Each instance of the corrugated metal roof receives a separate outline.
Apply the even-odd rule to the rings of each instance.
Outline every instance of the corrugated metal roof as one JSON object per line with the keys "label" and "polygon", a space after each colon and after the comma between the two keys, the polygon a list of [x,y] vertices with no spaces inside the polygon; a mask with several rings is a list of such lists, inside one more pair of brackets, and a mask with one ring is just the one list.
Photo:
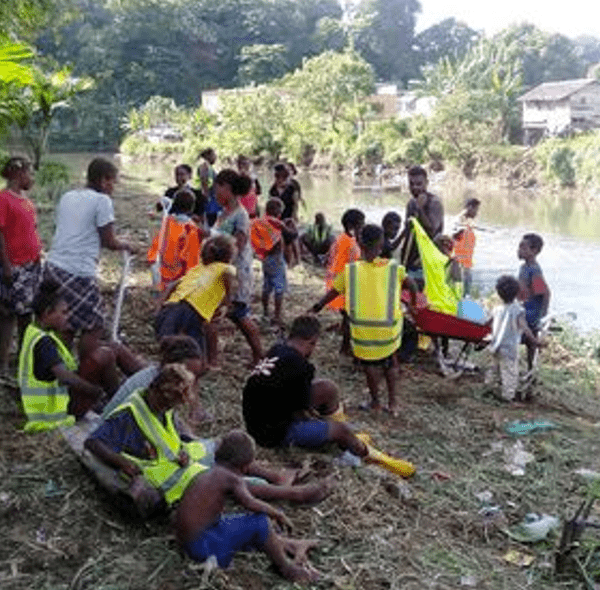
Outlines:
{"label": "corrugated metal roof", "polygon": [[544,101],[556,101],[564,99],[585,87],[591,84],[600,85],[596,79],[585,78],[585,79],[568,80],[557,82],[551,82],[543,83],[529,91],[517,100],[521,101],[539,100]]}

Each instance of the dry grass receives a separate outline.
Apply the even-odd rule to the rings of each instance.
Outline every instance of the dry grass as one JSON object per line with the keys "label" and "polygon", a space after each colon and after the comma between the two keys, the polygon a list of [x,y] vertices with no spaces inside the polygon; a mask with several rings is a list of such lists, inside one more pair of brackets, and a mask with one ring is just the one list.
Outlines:
{"label": "dry grass", "polygon": [[[313,587],[346,590],[445,590],[470,586],[480,590],[553,589],[584,588],[575,574],[559,580],[553,574],[554,539],[527,547],[510,540],[499,528],[520,520],[528,511],[545,512],[563,517],[571,513],[587,490],[572,473],[582,467],[600,470],[598,371],[596,360],[580,357],[555,340],[543,354],[537,401],[526,408],[505,408],[483,397],[482,378],[478,374],[451,381],[439,376],[430,358],[421,355],[415,364],[402,365],[401,386],[402,413],[398,418],[368,415],[354,409],[365,397],[365,377],[338,353],[339,338],[335,332],[325,332],[313,359],[321,375],[333,378],[341,385],[352,423],[371,433],[379,447],[415,462],[419,472],[407,484],[379,469],[338,467],[333,460],[338,451],[331,449],[318,453],[260,451],[260,457],[281,465],[298,464],[308,456],[314,477],[333,474],[337,484],[334,493],[317,507],[285,506],[298,535],[320,539],[312,558],[325,577]],[[207,573],[178,553],[166,517],[143,523],[113,506],[84,470],[56,432],[28,437],[16,430],[20,418],[12,394],[2,390],[0,426],[0,587],[4,590],[73,590],[286,589],[294,587],[271,570],[261,554],[239,554],[230,570]],[[241,424],[241,390],[250,356],[247,346],[229,323],[222,324],[222,370],[208,374],[200,383],[200,396],[215,420],[202,426],[198,434],[212,437]],[[153,307],[144,270],[137,270],[124,307],[122,330],[133,347],[150,356],[156,353],[150,319]],[[535,457],[522,478],[506,473],[502,453],[494,444],[513,444],[502,429],[507,420],[548,418],[559,424],[559,429],[521,439]],[[291,274],[291,294],[285,306],[288,319],[302,312],[322,291],[320,277],[299,269]],[[519,568],[501,559],[510,547],[536,556],[530,568]],[[494,519],[481,513],[482,503],[475,495],[489,490],[502,515]],[[109,305],[117,274],[111,257],[102,268]],[[133,210],[121,207],[121,213],[135,228]],[[323,325],[333,324],[337,317],[324,311]],[[264,332],[265,345],[273,344],[277,335]]]}

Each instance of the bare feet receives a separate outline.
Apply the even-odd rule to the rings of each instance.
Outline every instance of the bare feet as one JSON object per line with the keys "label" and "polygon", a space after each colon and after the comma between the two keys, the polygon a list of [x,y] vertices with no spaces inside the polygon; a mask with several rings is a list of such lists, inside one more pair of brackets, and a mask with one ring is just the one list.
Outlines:
{"label": "bare feet", "polygon": [[290,468],[286,468],[279,470],[276,477],[272,483],[279,485],[292,485],[304,479],[311,471],[308,461],[304,461],[302,467],[298,469]]}
{"label": "bare feet", "polygon": [[400,413],[399,408],[395,405],[391,406],[384,406],[383,409],[384,412],[389,414],[394,418],[398,417]]}
{"label": "bare feet", "polygon": [[308,560],[308,552],[319,544],[316,539],[311,539],[297,540],[282,536],[281,538],[286,554],[291,557],[296,564],[305,564]]}

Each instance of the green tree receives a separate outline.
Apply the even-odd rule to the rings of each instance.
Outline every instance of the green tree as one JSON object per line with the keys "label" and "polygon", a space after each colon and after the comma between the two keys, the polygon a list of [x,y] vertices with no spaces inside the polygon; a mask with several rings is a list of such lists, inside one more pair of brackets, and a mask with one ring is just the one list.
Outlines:
{"label": "green tree", "polygon": [[241,48],[239,60],[240,64],[238,71],[238,79],[241,85],[248,85],[252,83],[259,84],[267,82],[281,77],[288,71],[289,67],[287,60],[287,48],[282,44],[255,44],[245,46]]}

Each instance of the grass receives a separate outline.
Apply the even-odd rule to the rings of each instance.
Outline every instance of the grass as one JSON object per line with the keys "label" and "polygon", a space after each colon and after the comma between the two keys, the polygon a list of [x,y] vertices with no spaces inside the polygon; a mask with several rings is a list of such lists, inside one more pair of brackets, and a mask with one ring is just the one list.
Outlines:
{"label": "grass", "polygon": [[[325,331],[313,358],[319,374],[339,382],[352,424],[371,433],[378,447],[414,462],[419,470],[414,478],[400,486],[397,477],[375,467],[346,468],[335,464],[335,448],[316,453],[260,450],[260,457],[281,466],[309,461],[313,478],[332,474],[337,485],[332,495],[316,507],[283,506],[295,525],[295,534],[320,540],[312,560],[325,576],[310,588],[345,590],[446,590],[463,587],[491,590],[539,589],[570,590],[584,588],[581,575],[574,569],[559,579],[553,570],[556,537],[529,546],[510,540],[502,529],[520,521],[528,512],[543,512],[564,518],[570,516],[588,492],[588,486],[573,473],[583,467],[600,471],[600,404],[596,340],[590,344],[567,330],[553,336],[542,355],[535,402],[523,408],[507,408],[485,398],[481,374],[466,375],[454,382],[439,375],[431,358],[421,353],[415,362],[403,365],[400,383],[401,415],[397,418],[360,412],[355,407],[366,398],[364,376],[345,358],[338,355],[339,335],[334,331]],[[77,461],[58,433],[27,436],[17,430],[20,418],[13,394],[0,390],[0,587],[4,590],[251,590],[295,588],[276,574],[261,554],[239,554],[230,569],[207,572],[179,554],[165,516],[144,523],[114,506]],[[215,436],[242,424],[240,402],[250,354],[247,345],[229,323],[220,325],[222,370],[209,373],[199,384],[199,395],[215,420],[200,426],[200,436]],[[157,353],[150,319],[154,309],[147,270],[139,262],[133,272],[120,326],[129,344],[151,358]],[[557,423],[557,429],[521,438],[524,448],[535,456],[522,477],[511,476],[504,468],[504,450],[516,442],[502,430],[507,421],[545,418]],[[290,272],[290,295],[285,304],[288,319],[302,312],[323,292],[321,275],[307,268]],[[140,241],[147,240],[148,226],[142,214],[153,198],[146,196],[116,199],[118,224]],[[119,256],[105,256],[101,265],[102,284],[109,310],[119,273]],[[599,571],[598,534],[588,531],[580,557],[593,575]],[[532,566],[523,569],[502,559],[510,548],[535,556]],[[335,324],[337,316],[323,311],[324,326]],[[275,333],[263,332],[265,347],[275,342]],[[486,491],[493,495],[487,505],[477,497]]]}

